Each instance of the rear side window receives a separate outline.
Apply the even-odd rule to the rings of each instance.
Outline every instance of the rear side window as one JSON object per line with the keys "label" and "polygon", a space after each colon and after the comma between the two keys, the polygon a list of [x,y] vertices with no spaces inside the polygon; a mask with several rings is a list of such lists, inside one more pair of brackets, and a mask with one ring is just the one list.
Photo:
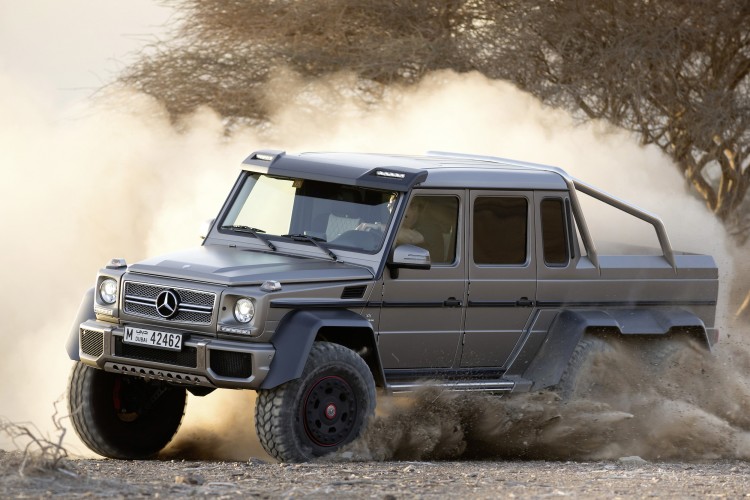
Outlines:
{"label": "rear side window", "polygon": [[556,266],[563,266],[567,264],[569,260],[566,232],[564,204],[562,198],[547,198],[541,201],[541,218],[543,245],[544,260],[547,265]]}
{"label": "rear side window", "polygon": [[525,197],[499,197],[477,197],[474,203],[473,216],[473,259],[476,264],[495,265],[521,265],[527,262],[528,203]]}

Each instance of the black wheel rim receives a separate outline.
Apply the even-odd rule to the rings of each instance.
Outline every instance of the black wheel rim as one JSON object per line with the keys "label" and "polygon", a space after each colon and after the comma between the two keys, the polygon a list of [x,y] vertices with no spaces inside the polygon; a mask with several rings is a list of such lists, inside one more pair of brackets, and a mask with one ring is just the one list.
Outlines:
{"label": "black wheel rim", "polygon": [[123,422],[132,422],[148,414],[159,399],[167,390],[166,386],[160,384],[150,385],[143,381],[129,377],[124,377],[117,374],[114,379],[112,388],[113,408],[118,419]]}
{"label": "black wheel rim", "polygon": [[356,397],[351,387],[343,378],[336,376],[327,376],[319,379],[312,384],[305,397],[302,408],[305,433],[312,442],[321,447],[333,447],[344,443],[350,435],[356,424],[357,418],[357,406]]}

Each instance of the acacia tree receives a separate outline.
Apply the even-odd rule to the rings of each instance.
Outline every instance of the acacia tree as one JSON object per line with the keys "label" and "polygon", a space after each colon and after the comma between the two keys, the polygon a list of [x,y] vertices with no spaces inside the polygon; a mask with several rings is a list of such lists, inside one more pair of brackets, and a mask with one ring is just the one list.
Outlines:
{"label": "acacia tree", "polygon": [[599,0],[585,3],[572,1],[546,2],[543,9],[531,9],[522,14],[525,31],[533,40],[526,49],[528,62],[514,78],[519,84],[547,102],[565,106],[588,118],[603,119],[637,133],[644,144],[655,144],[668,154],[711,211],[735,229],[741,229],[738,209],[745,198],[750,184],[750,3],[744,1],[658,0]]}
{"label": "acacia tree", "polygon": [[472,23],[487,16],[483,9],[484,2],[460,0],[417,0],[407,1],[335,0],[172,0],[164,3],[173,6],[178,14],[171,39],[156,44],[121,75],[120,81],[154,96],[163,102],[172,116],[176,118],[193,111],[200,105],[208,104],[230,121],[240,120],[263,121],[269,114],[264,85],[280,67],[289,68],[305,77],[318,77],[341,71],[350,71],[358,77],[357,88],[366,99],[376,98],[383,88],[393,83],[415,83],[430,70],[451,69],[461,72],[473,69],[468,56],[474,47],[457,33],[472,34]]}
{"label": "acacia tree", "polygon": [[411,84],[432,70],[478,71],[490,77],[510,80],[548,103],[565,107],[585,119],[603,119],[636,133],[644,144],[655,144],[668,154],[709,209],[739,236],[750,234],[746,196],[750,180],[750,2],[743,0],[416,0],[170,0],[178,13],[173,38],[157,45],[123,73],[121,81],[159,98],[175,119],[208,104],[230,122],[238,121],[263,122],[269,115],[266,83],[279,67],[287,67],[305,77],[318,77],[345,70],[357,75],[356,89],[363,97],[376,101],[379,92],[392,83]]}

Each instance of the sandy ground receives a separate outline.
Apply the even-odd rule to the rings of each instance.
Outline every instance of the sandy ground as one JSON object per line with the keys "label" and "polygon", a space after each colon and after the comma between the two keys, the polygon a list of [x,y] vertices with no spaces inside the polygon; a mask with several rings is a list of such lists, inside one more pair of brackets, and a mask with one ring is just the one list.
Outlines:
{"label": "sandy ground", "polygon": [[208,423],[178,435],[159,461],[128,461],[78,458],[49,462],[61,448],[53,446],[24,464],[21,451],[0,451],[0,498],[181,498],[185,497],[246,498],[534,498],[566,496],[578,498],[707,497],[750,497],[750,377],[750,350],[748,338],[730,335],[712,354],[694,340],[677,339],[644,350],[642,342],[612,341],[586,361],[572,400],[565,402],[555,392],[543,391],[506,397],[446,392],[429,386],[405,398],[378,398],[378,413],[361,437],[329,457],[308,464],[279,464],[263,457],[251,430],[250,400],[241,399],[235,408],[242,418],[218,423],[216,407],[228,415],[233,406],[225,399],[205,399],[214,416]]}
{"label": "sandy ground", "polygon": [[677,498],[707,497],[732,498],[750,496],[750,464],[742,461],[684,462],[648,462],[634,457],[611,461],[573,462],[530,461],[392,462],[372,462],[285,464],[268,463],[255,459],[245,462],[168,460],[164,461],[69,460],[59,469],[38,469],[28,465],[24,475],[19,474],[20,452],[0,453],[0,498],[101,498],[179,498],[183,497],[242,498],[374,498],[389,499],[412,498],[541,498],[545,497],[616,498],[666,497]]}

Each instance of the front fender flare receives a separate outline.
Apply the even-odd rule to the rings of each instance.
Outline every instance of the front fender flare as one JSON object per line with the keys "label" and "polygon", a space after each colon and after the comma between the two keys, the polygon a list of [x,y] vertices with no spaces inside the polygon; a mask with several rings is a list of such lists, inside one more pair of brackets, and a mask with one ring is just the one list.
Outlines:
{"label": "front fender flare", "polygon": [[79,308],[75,321],[71,327],[69,335],[65,345],[68,355],[71,360],[80,361],[79,345],[80,341],[79,332],[80,324],[90,319],[95,319],[94,306],[94,289],[92,286],[84,295]]}
{"label": "front fender flare", "polygon": [[[290,312],[282,318],[271,341],[276,353],[269,369],[269,373],[261,385],[259,389],[271,389],[289,381],[300,377],[302,373],[313,343],[322,328],[350,328],[367,332],[366,345],[376,346],[374,332],[370,323],[359,315],[349,310],[307,309],[298,309]],[[382,368],[376,349],[369,356],[375,356],[374,361],[368,361],[376,382],[384,379]]]}

